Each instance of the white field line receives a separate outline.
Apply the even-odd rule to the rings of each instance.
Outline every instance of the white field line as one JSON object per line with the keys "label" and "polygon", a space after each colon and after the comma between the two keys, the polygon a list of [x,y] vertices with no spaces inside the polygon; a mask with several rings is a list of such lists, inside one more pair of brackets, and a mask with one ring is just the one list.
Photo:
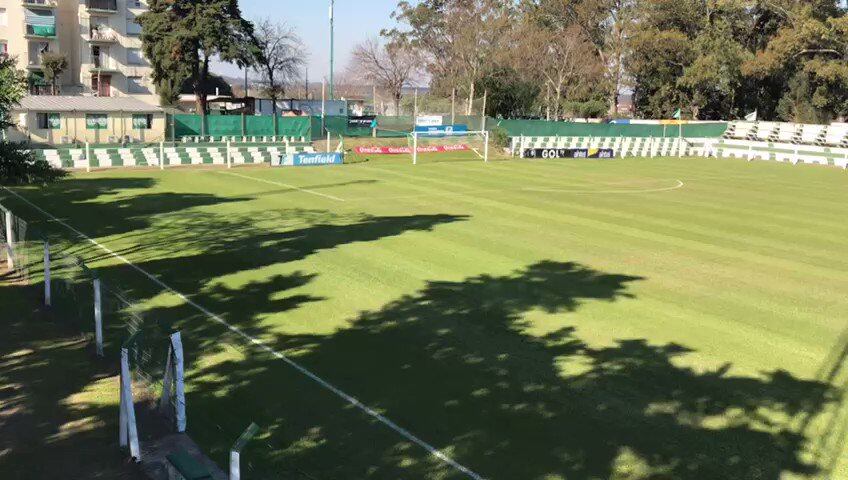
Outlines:
{"label": "white field line", "polygon": [[344,203],[347,200],[331,195],[322,193],[288,184],[245,175],[229,172],[216,171],[215,173],[234,176],[241,178],[263,183],[280,186],[307,193],[319,196]]}
{"label": "white field line", "polygon": [[299,364],[282,353],[275,350],[263,342],[249,335],[237,327],[227,322],[220,316],[193,301],[183,294],[175,290],[153,275],[112,250],[86,235],[72,226],[56,217],[7,187],[2,187],[7,191],[47,217],[71,231],[81,238],[132,268],[165,290],[173,294],[205,315],[258,348],[281,360],[296,370],[394,431],[409,441],[418,445],[434,457],[474,480],[485,480],[485,478],[459,463],[399,425],[358,400]]}
{"label": "white field line", "polygon": [[648,189],[628,190],[623,189],[619,190],[612,189],[610,190],[572,190],[555,188],[522,188],[521,191],[540,192],[558,192],[574,194],[626,194],[649,193],[655,193],[671,191],[682,188],[686,185],[682,180],[676,179],[677,184],[670,187]]}

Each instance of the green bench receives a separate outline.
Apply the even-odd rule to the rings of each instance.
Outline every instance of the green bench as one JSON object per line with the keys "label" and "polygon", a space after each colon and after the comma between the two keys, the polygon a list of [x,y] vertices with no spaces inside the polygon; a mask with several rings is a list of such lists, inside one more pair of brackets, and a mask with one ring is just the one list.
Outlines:
{"label": "green bench", "polygon": [[166,456],[168,467],[168,478],[174,480],[210,480],[213,478],[208,469],[196,460],[184,450],[180,450]]}

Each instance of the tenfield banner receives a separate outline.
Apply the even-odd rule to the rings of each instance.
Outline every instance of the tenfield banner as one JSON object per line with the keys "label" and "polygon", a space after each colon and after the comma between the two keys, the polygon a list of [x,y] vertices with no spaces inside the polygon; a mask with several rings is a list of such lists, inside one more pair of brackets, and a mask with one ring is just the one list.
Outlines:
{"label": "tenfield banner", "polygon": [[336,152],[334,153],[301,153],[285,155],[278,158],[274,166],[311,166],[334,165],[343,164],[343,154]]}

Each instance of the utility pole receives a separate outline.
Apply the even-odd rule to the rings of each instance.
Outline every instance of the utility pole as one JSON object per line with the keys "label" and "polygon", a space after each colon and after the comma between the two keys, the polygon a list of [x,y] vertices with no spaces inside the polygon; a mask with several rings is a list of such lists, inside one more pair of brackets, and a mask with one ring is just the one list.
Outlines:
{"label": "utility pole", "polygon": [[330,57],[329,80],[329,99],[334,101],[334,0],[330,0],[329,14],[330,30]]}

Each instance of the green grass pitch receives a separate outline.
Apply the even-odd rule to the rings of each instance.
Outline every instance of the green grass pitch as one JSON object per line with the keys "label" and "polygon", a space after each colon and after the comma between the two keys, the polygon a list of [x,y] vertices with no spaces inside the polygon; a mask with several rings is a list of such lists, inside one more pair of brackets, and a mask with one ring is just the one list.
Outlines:
{"label": "green grass pitch", "polygon": [[[846,385],[848,381],[848,221],[845,172],[837,169],[715,159],[542,160],[454,161],[446,155],[425,156],[417,167],[406,158],[351,158],[352,165],[293,169],[245,168],[223,169],[113,170],[82,174],[43,189],[19,188],[15,192],[190,299],[186,301],[6,192],[1,201],[30,219],[30,228],[45,230],[84,257],[103,277],[143,303],[145,317],[181,330],[186,344],[189,432],[222,467],[231,444],[252,420],[263,429],[244,454],[244,478],[569,480],[576,479],[764,479],[848,478]],[[394,423],[388,426],[271,353],[244,339],[251,336]],[[245,335],[232,331],[195,306],[214,313]]]}

